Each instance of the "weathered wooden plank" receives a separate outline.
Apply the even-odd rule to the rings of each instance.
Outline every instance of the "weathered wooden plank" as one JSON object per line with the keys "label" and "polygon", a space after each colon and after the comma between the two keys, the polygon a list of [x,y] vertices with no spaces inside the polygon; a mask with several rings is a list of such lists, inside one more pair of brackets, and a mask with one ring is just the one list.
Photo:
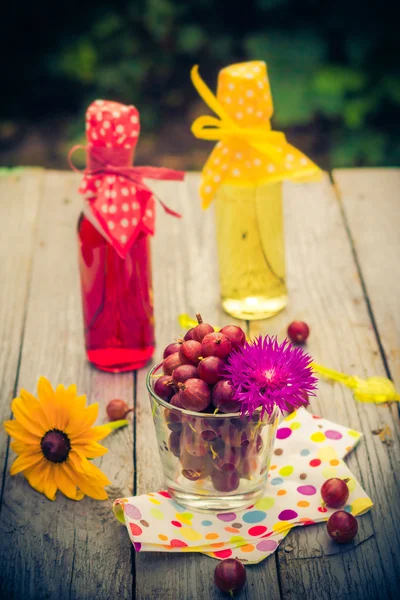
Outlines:
{"label": "weathered wooden plank", "polygon": [[[157,230],[153,245],[153,265],[156,318],[157,346],[155,359],[159,361],[164,347],[180,334],[177,317],[180,312],[194,313],[201,311],[205,320],[215,324],[231,322],[231,318],[221,312],[219,300],[214,220],[212,211],[201,212],[197,191],[199,180],[198,175],[190,174],[185,184],[167,183],[152,184],[155,190],[169,205],[183,214],[182,221],[172,219],[159,212]],[[213,574],[216,564],[213,559],[197,554],[137,553],[136,558],[136,598],[162,598],[166,600],[181,598],[188,600],[221,598],[213,582]],[[149,403],[145,386],[146,370],[138,373],[136,424],[136,466],[138,494],[160,489],[162,484],[161,469]],[[263,563],[247,569],[248,583],[244,598],[268,598],[272,600],[280,598],[278,578],[275,561],[273,557]]]}
{"label": "weathered wooden plank", "polygon": [[[327,418],[362,431],[366,435],[357,449],[349,455],[348,465],[375,502],[375,509],[359,520],[360,530],[357,548],[344,548],[331,555],[326,550],[326,535],[322,525],[297,529],[290,533],[278,553],[283,598],[369,598],[394,596],[399,584],[399,554],[400,535],[396,524],[400,518],[398,473],[399,467],[399,425],[388,407],[355,403],[350,390],[320,380],[318,397],[312,401],[313,411]],[[285,209],[290,303],[286,310],[272,320],[251,324],[252,333],[276,334],[283,340],[287,326],[294,319],[304,320],[310,325],[311,333],[307,347],[317,362],[345,372],[352,372],[361,376],[386,375],[371,323],[337,199],[327,177],[322,183],[302,185],[288,184],[285,189]],[[370,431],[386,423],[391,427],[395,437],[392,447],[386,446]],[[289,544],[295,549],[289,553],[283,549]]]}
{"label": "weathered wooden plank", "polygon": [[[2,232],[0,236],[0,395],[0,423],[10,416],[10,401],[13,395],[18,367],[21,342],[23,335],[26,299],[30,282],[31,258],[36,229],[36,221],[39,208],[43,174],[41,170],[28,169],[14,174],[0,177],[0,222],[2,226]],[[3,472],[8,444],[4,429],[0,434],[0,471]]]}
{"label": "weathered wooden plank", "polygon": [[364,284],[390,373],[398,388],[400,388],[400,301],[399,292],[400,270],[400,169],[342,169],[333,171],[333,176],[350,232],[353,245],[362,274]]}
{"label": "weathered wooden plank", "polygon": [[[54,504],[32,490],[22,476],[6,477],[0,527],[2,542],[0,551],[1,579],[0,596],[6,598],[64,599],[69,598],[90,599],[131,598],[133,589],[133,579],[129,541],[124,531],[119,528],[111,511],[112,499],[132,493],[133,479],[133,443],[132,426],[116,433],[103,442],[111,451],[97,462],[113,483],[109,490],[110,500],[102,502],[86,498],[76,504],[59,494]],[[27,309],[27,315],[18,386],[34,391],[39,375],[46,375],[53,383],[77,383],[79,391],[87,393],[89,402],[100,402],[99,422],[104,421],[106,403],[113,397],[120,397],[132,404],[134,393],[134,379],[132,374],[115,376],[94,371],[85,360],[84,354],[75,233],[79,207],[77,188],[79,176],[49,171],[44,177],[44,187]],[[14,456],[10,455],[7,466],[7,472]]]}

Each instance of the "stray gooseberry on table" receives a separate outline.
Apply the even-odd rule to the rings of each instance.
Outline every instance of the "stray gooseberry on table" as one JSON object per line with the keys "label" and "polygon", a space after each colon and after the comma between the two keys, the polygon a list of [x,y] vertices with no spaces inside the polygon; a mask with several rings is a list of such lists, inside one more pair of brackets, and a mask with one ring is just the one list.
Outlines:
{"label": "stray gooseberry on table", "polygon": [[357,519],[350,513],[343,510],[340,510],[333,513],[329,518],[327,524],[327,530],[329,535],[336,543],[343,544],[348,543],[354,539],[357,534],[358,528]]}
{"label": "stray gooseberry on table", "polygon": [[308,326],[305,322],[299,321],[293,321],[288,327],[287,334],[292,343],[301,345],[304,344],[309,336],[310,331]]}
{"label": "stray gooseberry on table", "polygon": [[125,419],[128,413],[133,411],[133,408],[128,406],[126,402],[120,399],[112,399],[107,405],[106,409],[107,415],[110,421],[115,421]]}
{"label": "stray gooseberry on table", "polygon": [[243,588],[246,582],[246,570],[242,563],[236,559],[230,558],[221,561],[215,568],[214,577],[215,584],[220,591],[231,596],[232,597],[240,592]]}
{"label": "stray gooseberry on table", "polygon": [[[327,530],[330,537],[337,543],[342,544],[352,541],[356,535],[358,530],[358,524],[356,518],[351,514],[344,510],[340,510],[333,513],[328,520],[327,525]],[[347,485],[348,479],[330,478],[321,486],[321,495],[324,504],[331,508],[339,508],[345,505],[349,496],[349,490]]]}

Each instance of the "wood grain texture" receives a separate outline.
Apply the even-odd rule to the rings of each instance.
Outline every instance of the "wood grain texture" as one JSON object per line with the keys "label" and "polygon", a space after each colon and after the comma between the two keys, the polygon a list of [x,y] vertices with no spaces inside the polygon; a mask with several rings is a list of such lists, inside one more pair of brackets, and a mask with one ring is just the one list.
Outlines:
{"label": "wood grain texture", "polygon": [[333,171],[333,177],[351,235],[353,246],[362,274],[363,281],[390,373],[396,385],[400,390],[400,297],[399,293],[400,265],[400,169],[361,169],[357,170],[343,169]]}
{"label": "wood grain texture", "polygon": [[[10,464],[14,457],[11,452],[8,460],[0,527],[1,542],[0,555],[0,597],[19,599],[87,599],[132,598],[133,580],[129,541],[125,533],[118,527],[111,511],[112,499],[133,493],[133,451],[132,426],[115,433],[103,442],[111,451],[96,462],[113,483],[109,490],[110,500],[101,502],[87,498],[75,503],[58,494],[54,503],[32,490],[21,474],[11,478],[8,474]],[[75,382],[80,392],[86,392],[89,402],[100,402],[99,423],[104,421],[106,403],[113,397],[121,397],[132,405],[134,393],[134,379],[131,373],[116,377],[96,371],[85,361],[76,244],[76,226],[80,205],[76,191],[80,178],[74,175],[48,171],[44,176],[41,207],[38,223],[38,232],[33,254],[32,276],[27,306],[26,324],[17,386],[35,392],[38,377],[45,374],[53,384]],[[18,302],[18,297],[14,296],[11,301]],[[17,294],[11,286],[10,293]]]}
{"label": "wood grain texture", "polygon": [[[320,380],[318,396],[312,402],[313,412],[363,432],[365,436],[356,450],[352,452],[347,460],[349,467],[375,502],[374,510],[359,519],[360,532],[354,548],[333,549],[326,548],[326,534],[322,525],[295,529],[288,535],[278,553],[279,568],[283,598],[383,598],[394,597],[399,587],[399,561],[400,535],[398,525],[400,517],[399,495],[399,424],[388,407],[356,403],[348,389]],[[277,334],[282,340],[285,336],[288,324],[295,319],[307,321],[312,331],[306,347],[317,362],[341,371],[367,376],[386,374],[369,314],[338,201],[327,178],[322,183],[301,185],[287,184],[285,188],[285,215],[288,267],[289,307],[272,320],[250,324],[252,333]],[[371,431],[386,423],[391,427],[395,438],[392,447],[385,446]],[[293,547],[293,551],[285,552],[287,545]]]}
{"label": "wood grain texture", "polygon": [[[0,597],[9,599],[119,598],[158,599],[220,599],[213,583],[214,559],[196,554],[138,553],[131,561],[131,547],[125,528],[118,525],[111,512],[112,498],[159,489],[162,483],[160,462],[145,384],[146,371],[116,376],[95,371],[85,362],[76,253],[75,227],[80,207],[76,190],[80,176],[54,172],[26,172],[16,178],[0,179],[0,218],[6,234],[0,237],[0,341],[1,419],[9,417],[9,402],[16,387],[34,391],[38,377],[45,374],[54,384],[76,382],[80,391],[87,392],[89,402],[99,402],[102,423],[105,405],[114,396],[133,403],[136,389],[136,440],[134,448],[132,426],[104,440],[111,452],[97,462],[112,481],[107,503],[86,499],[75,504],[59,494],[54,504],[32,490],[21,475],[11,478],[7,473],[14,456],[6,456],[7,438],[0,432],[0,465],[6,469],[0,527]],[[343,213],[327,179],[322,184],[286,185],[286,229],[290,307],[272,320],[251,324],[251,333],[276,333],[283,339],[289,321],[302,318],[312,326],[308,348],[317,361],[337,369],[362,375],[386,375],[379,344],[380,338],[393,376],[398,383],[398,330],[396,261],[386,261],[387,254],[399,255],[395,230],[396,208],[387,198],[394,198],[398,179],[387,173],[380,184],[376,174],[364,184],[362,174],[355,172],[354,186],[347,173],[339,187],[353,248],[343,218]],[[242,598],[279,599],[382,598],[395,597],[399,584],[399,425],[394,411],[382,406],[356,404],[349,390],[321,381],[319,394],[313,403],[313,410],[327,418],[363,431],[366,436],[346,462],[376,503],[373,510],[359,520],[360,532],[354,546],[339,548],[328,543],[323,525],[293,530],[276,554],[257,566],[248,566],[248,584]],[[153,242],[153,264],[157,341],[156,359],[160,357],[164,346],[180,333],[176,318],[179,313],[201,311],[205,319],[218,325],[232,321],[220,311],[213,211],[201,212],[197,193],[198,175],[189,175],[186,183],[150,182],[156,193],[184,215],[182,222],[159,212],[156,237]],[[371,431],[387,423],[394,434],[394,444],[387,448]],[[383,214],[368,215],[375,209],[370,190]],[[361,222],[357,203],[362,201],[365,217]],[[381,265],[386,274],[394,273],[390,280],[380,278]],[[133,454],[136,458],[136,485],[134,489]],[[379,222],[379,237],[370,238]],[[379,245],[380,260],[372,255]],[[389,281],[384,294],[377,293]],[[361,189],[362,199],[352,192]]]}
{"label": "wood grain texture", "polygon": [[[155,360],[159,360],[162,355],[163,348],[181,333],[176,317],[184,311],[192,315],[200,311],[206,321],[216,324],[232,322],[231,318],[221,312],[219,299],[214,216],[212,209],[202,213],[198,196],[199,175],[189,174],[184,184],[152,182],[153,189],[173,208],[183,214],[183,220],[172,219],[159,211],[156,237],[153,242],[153,267],[157,344]],[[141,599],[153,599],[174,600],[178,598],[189,600],[199,600],[218,599],[222,597],[214,585],[213,578],[216,561],[200,554],[137,553],[136,558],[136,598]],[[161,489],[162,484],[161,467],[145,382],[146,370],[138,372],[136,423],[136,469],[138,494]],[[271,600],[280,598],[278,579],[274,556],[260,565],[250,566],[247,570],[248,584],[242,597],[255,599],[267,597]]]}
{"label": "wood grain texture", "polygon": [[[26,301],[30,283],[32,250],[36,232],[36,225],[40,202],[44,171],[29,169],[19,173],[0,177],[0,222],[3,228],[0,238],[0,423],[11,416],[10,403],[13,397],[17,373],[19,366],[19,357],[24,327],[26,308]],[[8,440],[3,427],[0,431],[0,472],[3,473],[8,445]]]}

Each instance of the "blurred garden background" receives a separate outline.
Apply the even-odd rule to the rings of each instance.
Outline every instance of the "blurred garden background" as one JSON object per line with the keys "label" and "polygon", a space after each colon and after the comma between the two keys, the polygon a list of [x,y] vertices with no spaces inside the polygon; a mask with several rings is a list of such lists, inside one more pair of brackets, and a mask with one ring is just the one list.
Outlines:
{"label": "blurred garden background", "polygon": [[45,0],[22,0],[3,5],[0,26],[2,54],[0,109],[0,160],[2,166],[35,165],[67,169],[66,154],[71,144],[84,142],[84,111],[91,101],[100,98],[135,104],[141,112],[142,131],[135,162],[199,170],[212,144],[195,140],[190,134],[190,124],[195,117],[207,111],[190,83],[189,73],[192,65],[198,63],[203,77],[211,88],[215,89],[218,70],[229,63],[257,59],[265,60],[268,65],[275,107],[273,127],[285,131],[289,140],[325,168],[349,166],[395,166],[400,164],[400,89],[399,66],[400,46],[397,19],[384,1],[336,0],[332,2],[317,0],[249,0],[234,2],[211,0],[114,0],[108,3],[85,0],[56,3]]}

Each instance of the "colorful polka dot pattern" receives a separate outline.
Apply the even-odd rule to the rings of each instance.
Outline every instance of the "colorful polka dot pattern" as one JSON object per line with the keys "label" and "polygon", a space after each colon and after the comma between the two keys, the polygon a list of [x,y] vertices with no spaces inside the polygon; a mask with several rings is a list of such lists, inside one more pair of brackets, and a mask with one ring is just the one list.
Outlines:
{"label": "colorful polka dot pattern", "polygon": [[[277,182],[286,179],[307,179],[319,174],[319,169],[313,162],[297,149],[284,141],[278,145],[278,155],[273,156],[247,143],[243,137],[230,136],[217,143],[203,169],[200,191],[204,208],[209,205],[221,183],[256,185],[265,182]],[[252,61],[229,66],[221,70],[218,78],[217,99],[230,117],[240,128],[270,131],[271,127],[270,121],[273,111],[272,97],[265,63],[261,61]]]}
{"label": "colorful polka dot pattern", "polygon": [[[133,153],[140,133],[139,114],[134,105],[127,106],[114,102],[97,100],[89,106],[86,115],[86,126],[88,165],[78,191],[85,197],[85,212],[88,217],[122,257],[126,255],[139,233],[153,235],[155,226],[155,200],[152,192],[143,182],[143,177],[154,177],[158,179],[182,179],[184,174],[168,169],[163,170],[146,167],[132,167]],[[108,172],[101,169],[107,166]],[[109,169],[116,167],[114,172]]]}
{"label": "colorful polka dot pattern", "polygon": [[[269,479],[264,496],[242,512],[233,511],[207,515],[191,512],[175,503],[166,491],[132,498],[123,498],[114,503],[114,514],[120,519],[122,507],[128,532],[136,551],[198,551],[218,559],[234,557],[249,563],[258,563],[275,550],[293,526],[304,526],[326,520],[334,510],[323,507],[319,491],[327,477],[348,478],[349,496],[348,504],[344,509],[355,515],[364,513],[372,506],[372,502],[354,478],[342,459],[361,437],[358,433],[322,419],[316,419],[304,409],[300,409],[281,424],[274,448],[275,471],[279,476]],[[300,427],[291,429],[287,426],[292,422],[300,423]],[[322,433],[325,440],[315,439],[315,433]],[[291,433],[286,435],[288,429]]]}
{"label": "colorful polka dot pattern", "polygon": [[86,134],[88,143],[92,144],[98,147],[103,147],[112,148],[117,146],[129,150],[135,147],[137,142],[140,131],[139,112],[133,105],[127,106],[116,102],[100,100],[97,100],[88,107],[86,114]]}

